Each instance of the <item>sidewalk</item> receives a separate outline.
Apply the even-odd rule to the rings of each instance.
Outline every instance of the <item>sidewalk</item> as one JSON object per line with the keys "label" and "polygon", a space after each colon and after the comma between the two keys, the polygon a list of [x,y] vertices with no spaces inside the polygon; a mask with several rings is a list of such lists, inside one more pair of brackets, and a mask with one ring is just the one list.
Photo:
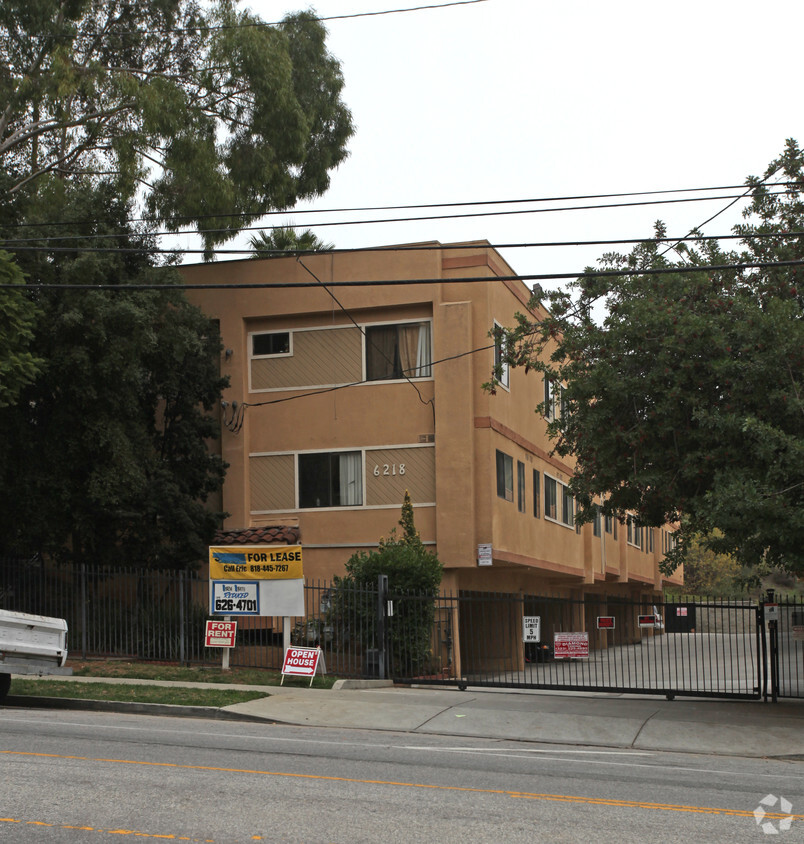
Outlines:
{"label": "sidewalk", "polygon": [[[268,697],[211,711],[193,707],[168,707],[143,704],[106,704],[87,706],[87,702],[39,698],[9,699],[9,705],[32,705],[65,708],[92,708],[117,711],[236,718],[253,721],[346,729],[364,729],[640,749],[758,757],[771,756],[804,761],[804,701],[787,700],[776,704],[748,701],[703,700],[595,693],[570,693],[529,690],[471,688],[463,692],[446,686],[407,687],[342,681],[329,691],[296,686],[227,686],[231,688],[263,690]],[[112,682],[221,688],[217,685],[75,677],[74,682]]]}

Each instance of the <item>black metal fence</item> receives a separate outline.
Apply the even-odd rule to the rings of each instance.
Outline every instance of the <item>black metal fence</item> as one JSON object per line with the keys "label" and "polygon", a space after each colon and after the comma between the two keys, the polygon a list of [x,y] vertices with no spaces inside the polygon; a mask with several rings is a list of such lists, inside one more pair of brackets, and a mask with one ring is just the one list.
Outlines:
{"label": "black metal fence", "polygon": [[[437,667],[429,672],[411,672],[406,665],[392,664],[392,675],[396,680],[481,686],[624,692],[697,696],[757,698],[763,694],[763,632],[758,620],[758,605],[747,601],[634,602],[618,597],[587,595],[581,599],[485,593],[462,593],[453,596],[443,595],[437,600],[431,650]],[[456,629],[460,646],[457,653],[450,647]]]}
{"label": "black metal fence", "polygon": [[[209,617],[209,581],[189,572],[118,569],[97,569],[85,566],[46,567],[42,562],[0,558],[0,609],[59,617],[68,620],[68,650],[73,659],[112,658],[177,662],[185,664],[221,664],[221,649],[205,647],[205,622]],[[343,677],[376,676],[379,654],[376,642],[377,590],[356,588],[334,589],[331,584],[306,582],[305,591],[306,617],[289,621],[291,644],[321,647],[327,672]],[[284,638],[283,618],[238,616],[237,645],[230,653],[229,666],[278,670],[282,667]]]}
{"label": "black metal fence", "polygon": [[[758,602],[680,599],[658,603],[591,594],[575,600],[566,597],[468,592],[435,596],[389,592],[381,580],[376,589],[307,581],[305,588],[306,617],[290,619],[288,634],[291,644],[321,647],[327,673],[343,677],[386,677],[399,682],[620,692],[719,697],[804,697],[804,602],[782,599],[769,606]],[[96,569],[85,567],[45,567],[41,562],[0,559],[0,608],[67,618],[69,628],[69,648],[72,658],[110,657],[198,664],[221,664],[221,649],[204,647],[205,620],[209,617],[209,582],[192,573]],[[230,666],[280,670],[286,631],[281,618],[238,616],[237,646],[230,652]]]}

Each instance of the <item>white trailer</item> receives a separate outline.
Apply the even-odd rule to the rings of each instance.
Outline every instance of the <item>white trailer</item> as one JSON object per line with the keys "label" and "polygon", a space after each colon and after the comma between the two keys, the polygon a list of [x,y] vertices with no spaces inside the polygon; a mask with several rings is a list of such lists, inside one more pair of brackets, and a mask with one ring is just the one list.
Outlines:
{"label": "white trailer", "polygon": [[65,667],[67,656],[67,623],[64,619],[0,610],[0,704],[4,701],[10,687],[11,675],[39,675],[52,674],[71,675],[73,669]]}

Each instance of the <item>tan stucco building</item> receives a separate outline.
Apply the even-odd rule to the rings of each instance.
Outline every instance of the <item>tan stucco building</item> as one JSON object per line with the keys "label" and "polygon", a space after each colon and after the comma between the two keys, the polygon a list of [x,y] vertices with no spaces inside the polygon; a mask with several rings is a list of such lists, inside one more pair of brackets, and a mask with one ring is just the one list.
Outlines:
{"label": "tan stucco building", "polygon": [[496,351],[489,333],[495,324],[513,326],[516,312],[526,311],[531,292],[493,248],[482,242],[442,247],[438,244],[196,265],[182,269],[190,300],[219,321],[225,350],[220,366],[230,379],[224,425],[220,447],[229,467],[221,501],[231,529],[282,525],[296,528],[304,549],[305,577],[330,581],[354,551],[371,549],[396,526],[406,489],[412,498],[417,529],[445,565],[444,590],[580,596],[589,591],[645,598],[660,591],[665,581],[657,568],[667,541],[666,532],[607,522],[575,528],[572,498],[564,493],[573,465],[551,455],[545,419],[533,410],[544,397],[543,375],[517,368],[509,372],[494,396],[480,387],[490,379]]}

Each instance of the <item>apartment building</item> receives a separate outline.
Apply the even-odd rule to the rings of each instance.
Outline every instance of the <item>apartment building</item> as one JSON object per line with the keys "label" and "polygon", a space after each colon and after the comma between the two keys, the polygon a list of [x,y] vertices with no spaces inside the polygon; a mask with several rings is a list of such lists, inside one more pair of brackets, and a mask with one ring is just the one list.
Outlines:
{"label": "apartment building", "polygon": [[502,385],[492,395],[480,386],[490,379],[497,351],[489,334],[495,325],[513,325],[516,312],[526,312],[531,292],[496,250],[485,242],[424,245],[196,265],[182,268],[190,300],[219,321],[224,345],[220,368],[230,377],[220,449],[229,466],[222,501],[228,532],[291,529],[304,547],[305,577],[330,581],[355,551],[371,549],[396,526],[405,491],[409,491],[420,536],[444,563],[444,590],[578,596],[603,591],[629,598],[647,598],[660,592],[665,582],[658,566],[668,542],[662,531],[606,519],[577,528],[568,487],[573,464],[552,455],[544,417],[533,410],[551,390],[540,374],[517,368],[503,373]]}

